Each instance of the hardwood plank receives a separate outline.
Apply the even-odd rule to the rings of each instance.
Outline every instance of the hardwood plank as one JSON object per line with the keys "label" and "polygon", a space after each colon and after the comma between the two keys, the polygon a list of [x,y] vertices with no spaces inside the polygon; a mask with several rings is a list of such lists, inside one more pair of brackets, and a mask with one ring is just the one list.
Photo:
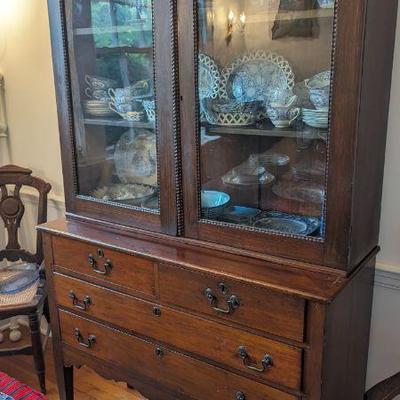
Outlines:
{"label": "hardwood plank", "polygon": [[[125,383],[119,383],[103,379],[92,370],[86,367],[80,369],[75,371],[75,400],[147,400],[135,390],[128,389]],[[2,371],[39,391],[38,381],[33,366],[33,358],[29,356],[14,356],[12,357],[5,357],[1,359],[0,363]],[[47,396],[48,400],[59,400],[59,396],[56,381],[51,343],[45,353],[46,365],[46,374]]]}

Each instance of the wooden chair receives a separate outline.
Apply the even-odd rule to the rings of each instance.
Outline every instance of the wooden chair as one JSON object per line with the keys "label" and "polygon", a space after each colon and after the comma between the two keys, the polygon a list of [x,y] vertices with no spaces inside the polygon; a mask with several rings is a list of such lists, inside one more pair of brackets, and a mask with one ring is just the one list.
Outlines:
{"label": "wooden chair", "polygon": [[[43,260],[42,235],[37,232],[36,249],[35,254],[21,248],[18,239],[18,230],[25,212],[25,208],[20,197],[21,186],[26,186],[36,189],[39,194],[38,215],[37,224],[45,223],[47,219],[47,196],[52,186],[41,179],[32,176],[31,170],[12,165],[0,167],[0,215],[4,222],[7,231],[8,241],[5,249],[0,251],[0,261],[5,259],[11,262],[21,261],[36,264],[39,270]],[[18,316],[28,316],[31,335],[31,345],[14,348],[0,349],[0,356],[21,355],[33,355],[35,367],[39,380],[41,391],[46,393],[45,380],[45,369],[40,328],[40,320],[47,307],[47,294],[44,276],[44,272],[40,270],[40,279],[38,291],[29,303],[13,306],[1,305],[0,310],[0,320],[6,319]]]}
{"label": "wooden chair", "polygon": [[370,389],[365,395],[364,400],[391,400],[400,395],[400,372],[391,377],[379,383],[375,386]]}

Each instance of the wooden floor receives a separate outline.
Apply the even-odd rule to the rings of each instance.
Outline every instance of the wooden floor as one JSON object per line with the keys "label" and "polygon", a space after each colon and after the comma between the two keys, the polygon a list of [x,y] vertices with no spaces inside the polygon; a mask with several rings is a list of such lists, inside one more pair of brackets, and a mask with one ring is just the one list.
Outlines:
{"label": "wooden floor", "polygon": [[[103,379],[88,368],[83,367],[75,372],[75,400],[144,400],[146,399],[135,391],[127,388],[126,384],[122,383],[117,383]],[[0,370],[38,390],[38,382],[34,370],[32,357],[22,356],[16,356],[12,357],[0,357]],[[59,400],[52,356],[51,343],[46,352],[46,374],[47,396],[49,400]]]}

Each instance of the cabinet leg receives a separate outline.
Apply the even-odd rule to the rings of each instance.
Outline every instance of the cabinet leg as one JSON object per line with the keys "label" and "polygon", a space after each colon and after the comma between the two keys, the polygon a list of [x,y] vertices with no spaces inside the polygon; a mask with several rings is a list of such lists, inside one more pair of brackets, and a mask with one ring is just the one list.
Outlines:
{"label": "cabinet leg", "polygon": [[31,334],[31,338],[33,350],[33,354],[35,367],[39,382],[41,391],[44,395],[46,393],[45,376],[45,366],[43,352],[41,337],[40,326],[40,318],[39,313],[36,312],[29,315],[29,321]]}
{"label": "cabinet leg", "polygon": [[59,364],[55,364],[56,371],[57,383],[59,394],[59,400],[74,400],[74,393],[73,376],[74,374],[73,367],[65,367]]}
{"label": "cabinet leg", "polygon": [[74,393],[73,374],[73,367],[64,367],[64,372],[65,392],[65,400],[74,400]]}

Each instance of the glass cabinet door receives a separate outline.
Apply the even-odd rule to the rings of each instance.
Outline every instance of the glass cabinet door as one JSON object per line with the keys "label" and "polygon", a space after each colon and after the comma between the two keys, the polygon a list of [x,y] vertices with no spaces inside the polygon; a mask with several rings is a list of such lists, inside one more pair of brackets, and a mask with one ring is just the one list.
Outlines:
{"label": "glass cabinet door", "polygon": [[159,189],[157,155],[156,105],[153,65],[153,7],[152,0],[68,0],[66,4],[67,26],[69,49],[70,73],[75,129],[74,134],[76,166],[77,193],[81,198],[91,201],[155,214],[159,212]]}
{"label": "glass cabinet door", "polygon": [[242,228],[256,232],[322,240],[324,236],[325,216],[325,187],[327,168],[327,144],[329,136],[332,48],[334,29],[334,0],[197,0],[197,21],[197,70],[196,88],[198,128],[199,176],[198,194],[200,222],[230,229]]}

